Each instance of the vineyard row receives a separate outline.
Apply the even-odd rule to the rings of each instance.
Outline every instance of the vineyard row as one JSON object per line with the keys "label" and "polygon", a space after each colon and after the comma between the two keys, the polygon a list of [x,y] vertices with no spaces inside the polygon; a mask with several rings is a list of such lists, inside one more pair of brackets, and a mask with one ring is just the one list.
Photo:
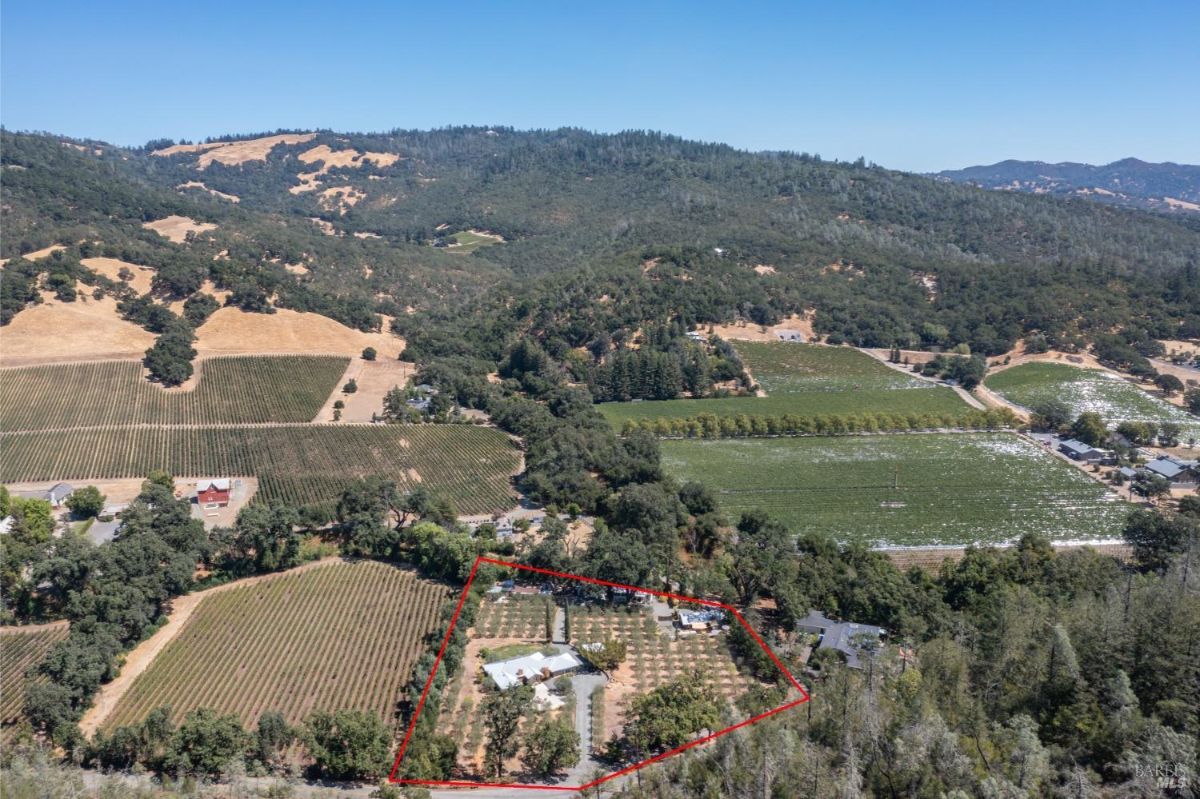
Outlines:
{"label": "vineyard row", "polygon": [[311,421],[337,385],[350,360],[344,357],[315,356],[239,356],[206,359],[198,363],[199,375],[194,390],[166,390],[146,380],[141,363],[134,361],[99,362],[5,369],[0,373],[0,431],[21,431],[136,424],[224,424]]}
{"label": "vineyard row", "polygon": [[259,500],[279,500],[302,506],[333,502],[352,479],[379,475],[409,490],[420,483],[448,497],[462,513],[475,514],[504,509],[512,505],[510,478],[519,468],[519,450],[504,433],[490,428],[464,425],[295,426],[283,427],[153,428],[0,433],[0,482],[137,478],[159,468],[179,476],[256,476],[260,478]]}

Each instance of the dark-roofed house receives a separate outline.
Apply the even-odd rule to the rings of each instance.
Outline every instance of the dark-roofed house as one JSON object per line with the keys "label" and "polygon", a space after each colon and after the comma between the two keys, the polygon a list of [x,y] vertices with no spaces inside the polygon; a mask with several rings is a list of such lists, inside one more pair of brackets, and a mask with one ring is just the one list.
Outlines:
{"label": "dark-roofed house", "polygon": [[850,668],[863,669],[860,655],[867,647],[877,647],[880,640],[885,634],[885,630],[877,626],[834,621],[814,610],[796,624],[798,630],[820,636],[817,649],[834,649],[843,653]]}
{"label": "dark-roofed house", "polygon": [[1194,460],[1186,460],[1178,459],[1167,456],[1160,456],[1147,463],[1145,469],[1152,474],[1166,478],[1174,488],[1195,486],[1200,478],[1200,468]]}
{"label": "dark-roofed house", "polygon": [[1068,439],[1060,443],[1058,450],[1072,459],[1090,464],[1103,462],[1111,457],[1112,453],[1107,450],[1097,448],[1075,439]]}

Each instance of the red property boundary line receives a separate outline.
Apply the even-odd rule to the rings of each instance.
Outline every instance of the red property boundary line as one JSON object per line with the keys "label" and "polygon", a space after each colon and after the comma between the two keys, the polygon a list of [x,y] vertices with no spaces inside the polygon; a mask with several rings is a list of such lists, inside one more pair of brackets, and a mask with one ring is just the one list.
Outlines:
{"label": "red property boundary line", "polygon": [[[582,791],[640,769],[807,702],[812,698],[777,656],[735,608],[720,602],[701,599],[578,575],[559,572],[482,556],[478,556],[473,565],[447,630],[388,778],[391,783],[446,787],[489,788],[513,788],[548,791]],[[800,692],[802,698],[777,707],[653,757],[579,786],[541,785],[517,783],[496,783],[454,780],[427,780],[400,778],[396,776],[448,644],[481,563],[632,591],[720,609],[732,614],[763,650],[792,686]]]}

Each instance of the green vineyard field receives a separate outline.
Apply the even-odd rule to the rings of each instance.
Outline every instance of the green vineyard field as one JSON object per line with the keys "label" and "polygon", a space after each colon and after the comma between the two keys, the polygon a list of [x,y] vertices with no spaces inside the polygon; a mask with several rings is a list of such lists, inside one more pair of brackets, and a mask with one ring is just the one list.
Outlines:
{"label": "green vineyard field", "polygon": [[986,385],[1007,399],[1028,408],[1046,400],[1060,400],[1066,404],[1074,416],[1087,411],[1098,413],[1111,428],[1123,421],[1138,421],[1159,424],[1170,422],[1180,425],[1183,439],[1194,436],[1200,437],[1200,419],[1127,381],[1111,373],[1095,369],[1087,369],[1059,363],[1031,362],[1005,369],[987,378]]}
{"label": "green vineyard field", "polygon": [[140,362],[132,361],[99,362],[4,369],[0,374],[0,431],[18,431],[137,424],[189,425],[311,421],[337,385],[349,362],[348,358],[324,356],[215,357],[198,363],[199,377],[195,389],[167,391],[145,379]]}
{"label": "green vineyard field", "polygon": [[1057,541],[1118,539],[1129,506],[1077,469],[1020,437],[1003,433],[976,433],[757,439],[663,441],[663,465],[680,480],[695,480],[713,487],[724,510],[735,519],[743,511],[760,508],[787,524],[793,533],[821,532],[841,541],[857,541],[875,545],[960,545],[1011,541],[1026,533],[1038,533]]}
{"label": "green vineyard field", "polygon": [[181,631],[135,680],[104,723],[106,729],[139,721],[155,708],[170,705],[177,720],[200,706],[237,715],[249,727],[266,711],[281,711],[290,723],[298,723],[315,710],[356,709],[375,713],[390,723],[417,659],[423,652],[451,590],[396,567],[371,560],[317,565],[213,593],[202,600]]}
{"label": "green vineyard field", "polygon": [[23,711],[25,690],[28,683],[25,673],[43,659],[52,646],[66,637],[68,633],[68,625],[64,622],[25,628],[0,628],[0,724],[9,724],[17,720]]}
{"label": "green vineyard field", "polygon": [[271,427],[120,428],[12,433],[0,433],[0,448],[5,454],[0,466],[0,482],[136,478],[158,468],[180,476],[258,476],[260,483],[256,501],[280,500],[291,504],[329,507],[352,479],[377,475],[395,481],[403,490],[423,483],[452,501],[459,511],[470,515],[508,508],[514,503],[509,477],[519,470],[520,453],[507,435],[495,429],[465,425],[294,425]]}
{"label": "green vineyard field", "polygon": [[719,416],[756,415],[765,416],[791,414],[803,416],[882,413],[927,415],[949,417],[966,413],[971,408],[948,387],[935,385],[892,369],[854,348],[785,343],[736,342],[736,348],[754,379],[768,394],[764,397],[740,397],[604,403],[597,408],[619,430],[627,420],[694,417],[705,412]]}

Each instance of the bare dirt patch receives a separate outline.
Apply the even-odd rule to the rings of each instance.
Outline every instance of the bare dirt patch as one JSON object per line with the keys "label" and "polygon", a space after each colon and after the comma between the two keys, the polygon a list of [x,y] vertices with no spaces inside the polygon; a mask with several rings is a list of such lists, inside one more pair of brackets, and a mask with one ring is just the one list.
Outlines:
{"label": "bare dirt patch", "polygon": [[[202,284],[199,293],[209,294],[215,298],[222,306],[231,293],[230,291],[216,288],[211,280],[205,280]],[[169,308],[176,314],[182,314],[184,305],[187,300],[176,300],[169,304]]]}
{"label": "bare dirt patch", "polygon": [[[342,378],[315,418],[316,423],[333,421],[333,404],[338,400],[342,400],[346,406],[342,409],[342,420],[346,422],[371,422],[373,414],[381,414],[384,394],[395,386],[404,387],[415,371],[417,365],[392,358],[384,358],[374,361],[367,361],[354,356]],[[349,379],[355,379],[358,390],[352,394],[342,394],[342,387]]]}
{"label": "bare dirt patch", "polygon": [[1200,212],[1200,204],[1190,202],[1170,197],[1164,197],[1164,201],[1171,209],[1175,209]]}
{"label": "bare dirt patch", "polygon": [[[966,549],[961,547],[943,548],[922,548],[881,550],[898,568],[905,569],[916,567],[926,570],[936,572],[944,562],[957,563],[965,557]],[[1114,557],[1123,562],[1129,562],[1132,558],[1132,547],[1124,543],[1111,543],[1113,544],[1073,545],[1055,546],[1056,551],[1061,554],[1069,551],[1090,548],[1100,553]]]}
{"label": "bare dirt patch", "polygon": [[82,292],[75,302],[64,303],[53,300],[22,310],[0,334],[0,363],[6,366],[41,364],[67,360],[123,358],[140,358],[155,340],[155,335],[132,323],[120,318],[116,310],[116,300],[110,297],[97,300]]}
{"label": "bare dirt patch", "polygon": [[776,274],[777,272],[776,268],[773,265],[759,264],[754,266],[753,267],[753,271],[760,275],[765,275]]}
{"label": "bare dirt patch", "polygon": [[390,166],[400,160],[400,155],[385,153],[363,152],[352,149],[334,150],[327,145],[318,145],[302,153],[298,157],[301,162],[308,164],[322,163],[320,167],[310,172],[301,173],[297,176],[301,183],[288,189],[290,193],[295,194],[316,190],[320,184],[320,178],[333,168],[360,168],[367,164],[374,164],[379,167]]}
{"label": "bare dirt patch", "polygon": [[240,202],[240,198],[234,195],[229,194],[207,187],[203,182],[195,181],[189,181],[176,186],[176,190],[191,189],[199,189],[205,191],[215,197],[236,203]]}
{"label": "bare dirt patch", "polygon": [[279,145],[290,145],[308,142],[316,137],[316,132],[306,134],[285,134],[238,141],[211,142],[202,144],[184,145],[176,145],[151,153],[157,156],[169,156],[187,153],[199,153],[196,168],[202,170],[214,162],[229,165],[235,165],[251,161],[265,161],[272,149]]}
{"label": "bare dirt patch", "polygon": [[[375,347],[380,359],[396,359],[405,346],[403,339],[385,332],[365,333],[318,314],[281,309],[272,314],[249,313],[233,307],[223,307],[215,312],[197,331],[197,340],[194,346],[201,355],[236,354],[334,354],[358,357],[366,347]],[[387,329],[386,318],[382,329]]]}
{"label": "bare dirt patch", "polygon": [[342,235],[333,224],[326,220],[315,217],[308,218],[320,229],[323,234],[330,236],[338,236]]}
{"label": "bare dirt patch", "polygon": [[[123,506],[133,501],[139,495],[143,481],[141,477],[132,479],[84,480],[71,481],[75,487],[96,486],[105,497],[105,506]],[[60,481],[38,481],[6,484],[7,488],[12,492],[20,494],[27,492],[42,491],[47,490]]]}
{"label": "bare dirt patch", "polygon": [[174,215],[152,222],[143,223],[142,227],[151,230],[165,237],[175,243],[185,243],[188,234],[193,232],[198,235],[207,231],[215,229],[217,225],[210,223],[201,223],[184,216]]}
{"label": "bare dirt patch", "polygon": [[91,706],[80,721],[80,728],[85,737],[90,738],[102,725],[134,682],[149,666],[157,655],[179,634],[198,606],[205,598],[215,593],[258,583],[288,575],[341,562],[341,558],[331,557],[309,563],[287,571],[247,578],[171,599],[171,611],[165,624],[149,638],[139,644],[125,656],[120,672],[114,680],[101,686]]}
{"label": "bare dirt patch", "polygon": [[[29,261],[37,261],[47,257],[58,251],[66,249],[65,245],[56,244],[24,254],[19,257]],[[5,264],[11,259],[0,259],[0,267]]]}
{"label": "bare dirt patch", "polygon": [[[763,326],[743,321],[730,324],[712,325],[712,331],[721,338],[728,340],[737,340],[766,342],[779,340],[778,331],[793,330],[802,333],[806,342],[817,341],[813,329],[813,312],[809,311],[801,315],[793,315],[773,326]],[[708,329],[702,328],[702,332]]]}
{"label": "bare dirt patch", "polygon": [[1175,354],[1200,355],[1200,343],[1182,340],[1161,340],[1161,342],[1166,348],[1168,355]]}
{"label": "bare dirt patch", "polygon": [[338,210],[339,214],[343,215],[352,207],[366,197],[366,193],[356,187],[346,186],[327,188],[320,192],[320,203],[322,207],[331,210]]}
{"label": "bare dirt patch", "polygon": [[101,257],[94,257],[81,259],[82,265],[112,280],[121,282],[120,271],[124,268],[134,275],[127,283],[139,294],[144,294],[150,291],[154,268],[139,265],[113,258]]}

